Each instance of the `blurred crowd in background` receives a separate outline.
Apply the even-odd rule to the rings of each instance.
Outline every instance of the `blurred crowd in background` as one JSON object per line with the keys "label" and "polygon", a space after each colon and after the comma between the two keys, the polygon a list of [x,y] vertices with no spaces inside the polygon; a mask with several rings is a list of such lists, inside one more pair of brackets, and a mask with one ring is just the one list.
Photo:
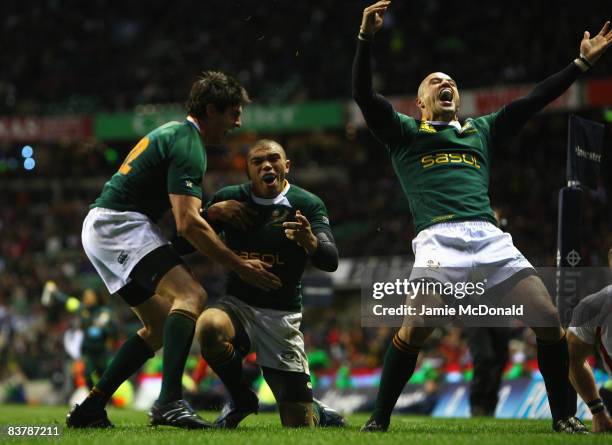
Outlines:
{"label": "blurred crowd in background", "polygon": [[[3,37],[0,80],[0,115],[96,112],[130,110],[137,104],[183,102],[190,84],[204,66],[227,70],[241,80],[257,102],[290,102],[350,97],[350,70],[361,7],[331,0],[291,2],[285,0],[204,2],[182,7],[156,1],[115,9],[105,0],[85,2],[46,1],[33,4],[5,2],[0,8]],[[117,297],[108,295],[80,246],[81,223],[103,184],[118,167],[133,141],[67,141],[34,144],[35,170],[0,170],[0,381],[51,379],[58,388],[65,386],[69,356],[64,343],[66,332],[78,328],[78,312],[43,305],[40,298],[46,282],[53,280],[62,292],[80,299],[85,289],[93,289],[110,309],[117,329],[107,341],[111,350],[137,327],[137,319]],[[536,81],[565,66],[576,56],[583,30],[599,31],[608,2],[590,1],[591,9],[564,1],[551,5],[541,1],[524,8],[502,2],[449,2],[431,1],[395,2],[376,42],[375,84],[385,94],[413,94],[422,77],[433,70],[449,71],[462,89]],[[409,209],[384,148],[365,130],[346,129],[256,136],[279,140],[293,163],[289,180],[319,195],[326,204],[341,258],[412,254],[411,243],[414,233]],[[492,156],[491,197],[503,230],[510,232],[516,245],[535,266],[555,265],[558,191],[565,181],[567,114],[553,113],[532,119],[518,137]],[[393,329],[360,327],[360,289],[336,291],[327,308],[305,302],[304,332],[314,374],[378,368]],[[583,248],[581,255],[586,266],[605,266],[607,249],[612,246],[610,192],[610,178],[605,176],[598,188],[584,193]],[[470,374],[470,354],[461,330],[452,328],[438,333],[421,359],[434,372],[427,377],[435,380],[451,373]],[[238,136],[230,140],[226,149],[210,149],[205,191],[209,196],[222,186],[245,181],[243,157],[249,144]],[[534,368],[534,338],[517,328],[510,344],[509,372],[529,374]],[[197,256],[189,259],[212,299],[223,294],[223,269]],[[608,75],[612,70],[612,57],[605,58],[592,75]],[[0,143],[1,158],[17,155],[21,146]],[[586,110],[581,115],[599,120],[597,112]],[[605,158],[602,172],[610,172],[610,161]],[[606,137],[612,141],[609,125]]]}
{"label": "blurred crowd in background", "polygon": [[[131,109],[135,104],[185,102],[185,92],[202,67],[214,67],[236,74],[258,102],[283,102],[350,97],[349,74],[362,10],[370,1],[341,2],[333,0],[294,2],[286,0],[218,0],[196,3],[150,0],[146,5],[125,3],[118,9],[110,0],[95,0],[87,2],[48,0],[33,3],[3,2],[0,6],[0,22],[3,31],[0,82],[0,113],[76,112]],[[555,3],[533,2],[521,9],[508,2],[475,0],[467,4],[459,1],[420,0],[394,2],[385,19],[385,27],[376,38],[376,82],[380,90],[388,94],[401,94],[415,90],[423,77],[434,70],[448,72],[456,79],[460,89],[539,80],[565,66],[576,57],[584,29],[596,34],[608,16],[610,4],[604,0],[593,0],[584,5],[564,0]],[[607,56],[596,69],[600,75],[611,70],[612,60]]]}

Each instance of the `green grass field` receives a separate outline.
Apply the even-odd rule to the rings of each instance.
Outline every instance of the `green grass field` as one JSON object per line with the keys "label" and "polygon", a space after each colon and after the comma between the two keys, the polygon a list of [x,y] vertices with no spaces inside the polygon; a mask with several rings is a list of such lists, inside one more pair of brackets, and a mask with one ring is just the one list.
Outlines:
{"label": "green grass field", "polygon": [[[406,443],[444,445],[526,444],[533,445],[546,444],[587,443],[591,445],[612,443],[612,436],[591,435],[581,436],[562,435],[550,433],[550,421],[526,420],[455,419],[434,419],[426,417],[395,416],[390,431],[384,434],[360,433],[358,428],[367,420],[367,415],[353,415],[348,417],[349,427],[345,429],[335,429],[285,430],[281,428],[277,414],[263,414],[249,417],[235,431],[187,431],[166,427],[151,428],[147,424],[146,412],[110,409],[109,416],[116,426],[113,430],[64,430],[60,438],[9,438],[3,430],[0,443],[40,443],[48,441],[59,441],[63,444],[94,445],[136,444],[149,445],[174,444],[182,445],[199,444],[229,445],[252,444],[272,445],[277,444],[306,445],[394,444]],[[63,425],[67,407],[36,407],[0,405],[0,425]],[[208,421],[214,419],[215,413],[202,414]]]}

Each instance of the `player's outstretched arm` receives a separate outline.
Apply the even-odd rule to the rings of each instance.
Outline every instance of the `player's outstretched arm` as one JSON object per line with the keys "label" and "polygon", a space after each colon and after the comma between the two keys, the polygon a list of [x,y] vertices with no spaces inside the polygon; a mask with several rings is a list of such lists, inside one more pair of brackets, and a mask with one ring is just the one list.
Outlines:
{"label": "player's outstretched arm", "polygon": [[244,260],[238,256],[224,244],[212,228],[200,214],[201,200],[193,196],[169,194],[178,234],[186,239],[200,252],[233,271],[244,281],[252,285],[265,290],[278,289],[281,285],[280,279],[275,275],[265,270],[271,266],[259,260]]}
{"label": "player's outstretched arm", "polygon": [[564,93],[583,73],[592,68],[599,59],[612,44],[612,31],[608,20],[597,35],[591,38],[589,32],[585,31],[580,46],[580,55],[565,68],[537,84],[533,91],[526,96],[516,100],[505,106],[496,123],[496,132],[501,133],[504,137],[509,136],[522,127],[528,119]]}
{"label": "player's outstretched arm", "polygon": [[358,36],[357,48],[352,67],[352,95],[362,112],[367,125],[372,132],[383,142],[394,141],[400,134],[400,127],[395,118],[395,112],[391,104],[382,96],[374,92],[372,84],[371,51],[372,41],[376,32],[382,27],[384,14],[390,5],[390,1],[382,0],[364,9],[361,26]]}
{"label": "player's outstretched arm", "polygon": [[[570,369],[570,381],[582,399],[587,403],[600,399],[593,373],[591,368],[586,360],[593,352],[593,346],[587,343],[582,340],[570,330],[568,333],[568,342]],[[602,411],[598,413],[593,414],[593,432],[612,431],[612,423],[603,406]]]}

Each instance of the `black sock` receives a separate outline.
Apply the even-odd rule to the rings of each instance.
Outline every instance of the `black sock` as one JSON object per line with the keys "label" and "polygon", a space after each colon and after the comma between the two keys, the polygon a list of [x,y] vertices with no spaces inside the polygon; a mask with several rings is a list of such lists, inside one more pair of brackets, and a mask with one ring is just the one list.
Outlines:
{"label": "black sock", "polygon": [[169,315],[165,323],[164,330],[163,369],[162,385],[158,401],[160,403],[166,403],[178,400],[182,398],[182,378],[186,361],[191,347],[195,330],[195,320],[192,314],[181,310],[172,310]]}
{"label": "black sock", "polygon": [[83,404],[86,406],[90,404],[98,404],[104,406],[112,396],[119,386],[135,372],[150,358],[154,356],[154,352],[148,344],[137,334],[132,334],[123,344],[117,352],[115,356],[108,366],[98,382],[92,389],[89,395]]}
{"label": "black sock", "polygon": [[214,356],[205,356],[205,359],[224,384],[230,394],[236,405],[240,405],[244,397],[245,384],[243,381],[243,376],[242,372],[243,368],[241,355],[235,351],[232,343],[228,342],[225,350]]}
{"label": "black sock", "polygon": [[570,391],[568,386],[571,386],[569,380],[569,360],[567,342],[565,335],[560,339],[553,342],[547,342],[537,339],[537,353],[539,369],[544,379],[553,421],[555,422],[568,416],[567,402]]}
{"label": "black sock", "polygon": [[420,349],[409,345],[399,338],[397,333],[388,348],[384,358],[383,368],[374,412],[372,416],[378,422],[382,424],[388,425],[392,411],[404,387],[412,375],[415,369],[418,356]]}
{"label": "black sock", "polygon": [[566,412],[565,417],[575,417],[577,412],[577,404],[578,400],[577,397],[577,393],[570,381],[567,387],[567,391],[565,403],[566,405]]}

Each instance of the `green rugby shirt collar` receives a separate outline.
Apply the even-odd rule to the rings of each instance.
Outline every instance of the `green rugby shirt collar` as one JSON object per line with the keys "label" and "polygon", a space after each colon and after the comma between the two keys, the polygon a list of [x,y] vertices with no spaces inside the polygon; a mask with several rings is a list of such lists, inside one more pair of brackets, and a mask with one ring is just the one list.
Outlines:
{"label": "green rugby shirt collar", "polygon": [[276,197],[272,198],[264,198],[258,197],[254,195],[251,188],[251,197],[253,201],[257,204],[266,206],[273,205],[282,205],[288,207],[292,207],[289,201],[286,196],[290,188],[290,184],[287,180],[284,188]]}
{"label": "green rugby shirt collar", "polygon": [[439,121],[425,121],[427,124],[432,125],[448,125],[452,126],[458,130],[461,130],[461,126],[459,122],[460,121],[454,120],[449,122]]}
{"label": "green rugby shirt collar", "polygon": [[195,127],[201,135],[201,130],[199,125],[197,121],[191,116],[190,115],[186,117],[187,121],[191,123],[191,124],[195,126]]}

